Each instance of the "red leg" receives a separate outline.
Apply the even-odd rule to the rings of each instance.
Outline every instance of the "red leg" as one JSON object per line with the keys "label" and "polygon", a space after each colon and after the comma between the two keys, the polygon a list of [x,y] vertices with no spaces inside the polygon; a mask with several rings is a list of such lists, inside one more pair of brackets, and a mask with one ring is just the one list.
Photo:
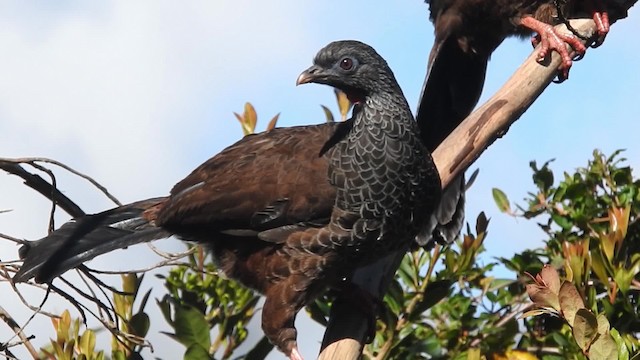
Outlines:
{"label": "red leg", "polygon": [[596,23],[598,34],[601,38],[607,35],[610,28],[609,15],[605,10],[605,6],[602,0],[587,0],[586,5],[593,17],[594,22]]}
{"label": "red leg", "polygon": [[538,60],[541,61],[546,58],[550,50],[555,50],[561,56],[562,62],[559,68],[564,78],[568,78],[568,74],[572,64],[572,58],[565,44],[569,44],[577,54],[581,55],[585,53],[586,49],[585,45],[573,34],[566,34],[557,32],[553,26],[537,20],[530,16],[524,16],[520,21],[521,25],[538,33],[538,37],[533,40],[534,44],[540,43],[541,45],[538,55]]}

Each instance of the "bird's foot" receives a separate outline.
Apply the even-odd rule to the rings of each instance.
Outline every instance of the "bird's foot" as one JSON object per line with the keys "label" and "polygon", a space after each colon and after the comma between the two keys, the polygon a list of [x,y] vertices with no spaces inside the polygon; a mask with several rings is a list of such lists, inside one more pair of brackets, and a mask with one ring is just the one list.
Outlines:
{"label": "bird's foot", "polygon": [[570,45],[577,56],[580,57],[586,52],[586,47],[577,36],[570,34],[566,34],[556,31],[552,25],[539,21],[530,16],[526,16],[521,19],[521,25],[536,32],[538,35],[532,39],[533,46],[541,45],[538,54],[538,62],[544,61],[551,50],[555,50],[561,57],[562,62],[559,68],[560,74],[558,75],[561,81],[568,79],[570,69],[574,59],[565,44]]}
{"label": "bird's foot", "polygon": [[586,5],[591,14],[596,25],[598,37],[595,41],[591,46],[595,48],[601,45],[604,41],[604,40],[610,29],[609,15],[604,4],[602,0],[587,0]]}
{"label": "bird's foot", "polygon": [[292,360],[304,360],[297,348],[297,346],[294,346],[291,350],[289,355],[289,359]]}

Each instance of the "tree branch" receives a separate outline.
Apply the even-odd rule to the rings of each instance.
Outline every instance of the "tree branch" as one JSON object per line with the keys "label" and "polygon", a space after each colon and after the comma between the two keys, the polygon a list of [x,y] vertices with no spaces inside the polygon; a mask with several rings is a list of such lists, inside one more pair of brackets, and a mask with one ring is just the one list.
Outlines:
{"label": "tree branch", "polygon": [[13,159],[4,159],[0,159],[0,168],[8,173],[21,177],[24,181],[25,184],[38,192],[56,204],[73,217],[79,217],[85,215],[84,211],[76,204],[65,195],[47,181],[38,175],[33,174],[24,169],[20,164]]}
{"label": "tree branch", "polygon": [[34,359],[39,359],[40,357],[37,351],[31,343],[29,338],[25,335],[22,329],[9,313],[2,307],[0,305],[0,318],[11,328],[33,358]]}
{"label": "tree branch", "polygon": [[[504,136],[511,125],[521,116],[552,81],[562,60],[557,53],[553,52],[548,60],[541,64],[537,61],[538,53],[536,49],[498,92],[459,125],[432,154],[439,170],[443,187],[447,186],[452,179],[465,170],[498,138]],[[325,334],[318,360],[336,359],[356,359],[360,357],[368,330],[368,317],[351,301],[336,301],[332,307],[330,319]],[[382,299],[390,282],[405,252],[399,252],[357,271],[352,282],[358,286],[369,291],[378,299]],[[595,23],[589,19],[570,20],[571,25],[581,33],[591,37],[596,32]],[[624,5],[626,10],[638,0],[627,0]],[[559,25],[561,31],[568,31],[564,25]],[[622,11],[618,18],[624,17],[627,11]]]}

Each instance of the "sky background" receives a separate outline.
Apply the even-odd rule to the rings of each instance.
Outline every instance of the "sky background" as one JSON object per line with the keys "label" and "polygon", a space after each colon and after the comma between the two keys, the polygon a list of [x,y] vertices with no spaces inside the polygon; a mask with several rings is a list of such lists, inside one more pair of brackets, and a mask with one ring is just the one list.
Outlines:
{"label": "sky background", "polygon": [[[1,2],[0,7],[0,157],[42,156],[56,159],[96,178],[124,203],[167,194],[170,188],[199,164],[240,138],[242,131],[232,112],[241,112],[246,101],[253,103],[259,115],[259,131],[274,114],[280,113],[279,127],[324,122],[320,103],[336,109],[333,91],[324,85],[294,86],[298,74],[310,65],[314,54],[328,42],[341,39],[357,39],[372,45],[389,63],[414,110],[425,74],[427,56],[433,41],[427,6],[420,0],[323,2],[222,0],[218,1],[122,1]],[[499,213],[492,199],[491,188],[499,187],[518,203],[533,189],[528,161],[556,159],[551,168],[557,171],[570,171],[585,165],[595,147],[607,154],[623,148],[631,166],[640,169],[639,119],[640,101],[639,9],[634,9],[627,20],[615,25],[603,46],[592,51],[572,68],[569,82],[550,86],[504,137],[495,142],[471,168],[480,168],[480,175],[468,194],[467,215],[473,224],[478,213],[484,210],[491,219],[486,261],[494,257],[508,257],[523,249],[541,246],[543,235],[534,223],[519,221]],[[0,210],[13,210],[0,215],[0,232],[22,238],[36,239],[46,235],[49,202],[26,187],[16,177],[0,174]],[[496,51],[490,63],[483,100],[496,91],[531,52],[530,42],[510,38]],[[138,246],[95,259],[90,266],[105,269],[131,269],[153,264],[159,259],[145,246]],[[88,212],[98,212],[113,205],[86,183],[62,174],[58,180],[59,188]],[[157,356],[165,359],[180,358],[185,348],[158,332],[168,330],[153,301],[147,305],[152,317],[151,340]],[[316,356],[323,331],[300,315],[298,324],[301,352],[308,360]],[[8,284],[0,283],[0,304],[22,324],[31,313],[15,299]],[[53,333],[49,320],[41,315],[26,328],[27,334],[36,334],[35,345],[42,346]],[[0,240],[0,261],[17,259],[17,245]],[[178,240],[161,240],[160,247],[171,250],[184,249]],[[47,309],[59,312],[70,306],[54,298],[47,305]],[[14,333],[0,323],[0,343],[9,340]],[[161,283],[149,281],[146,286],[154,286],[152,298],[162,296]],[[21,286],[34,304],[44,295]],[[256,321],[251,337],[257,339],[261,334]],[[60,211],[58,224],[67,219]],[[283,358],[274,351],[269,359]],[[18,348],[18,356],[28,356]]]}

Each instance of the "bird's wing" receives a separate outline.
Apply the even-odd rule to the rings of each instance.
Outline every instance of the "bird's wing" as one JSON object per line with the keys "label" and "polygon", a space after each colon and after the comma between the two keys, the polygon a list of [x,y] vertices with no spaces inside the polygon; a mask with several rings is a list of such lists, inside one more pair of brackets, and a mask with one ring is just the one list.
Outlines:
{"label": "bird's wing", "polygon": [[145,200],[74,220],[64,225],[48,236],[24,246],[20,251],[24,262],[14,281],[26,281],[34,277],[39,282],[46,282],[90,259],[118,248],[169,236],[173,233],[219,234],[223,237],[235,239],[254,239],[260,231],[290,226],[302,222],[328,222],[335,199],[335,191],[327,179],[328,161],[319,155],[323,145],[331,137],[338,125],[325,124],[321,125],[278,129],[246,137],[206,162],[175,186],[169,197]]}
{"label": "bird's wing", "polygon": [[328,123],[319,125],[276,129],[267,132],[247,136],[204,163],[173,188],[170,198],[158,213],[156,221],[158,225],[180,234],[182,230],[196,229],[216,232],[236,230],[262,231],[303,222],[329,218],[335,199],[335,190],[327,181],[328,161],[320,155],[321,149],[339,126],[335,124]]}

